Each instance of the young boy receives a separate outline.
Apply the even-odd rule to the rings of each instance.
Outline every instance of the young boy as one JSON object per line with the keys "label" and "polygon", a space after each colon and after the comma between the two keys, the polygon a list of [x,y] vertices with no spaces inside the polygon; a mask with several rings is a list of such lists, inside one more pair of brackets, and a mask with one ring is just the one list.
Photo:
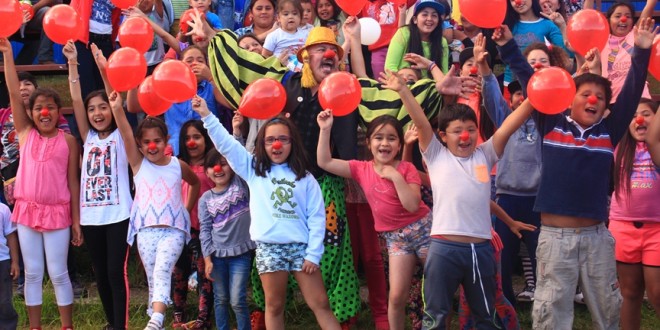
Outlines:
{"label": "young boy", "polygon": [[647,73],[651,45],[657,31],[651,18],[640,19],[637,29],[631,67],[622,91],[614,104],[610,106],[610,115],[603,118],[612,96],[610,82],[605,78],[592,74],[584,74],[575,78],[577,92],[570,107],[570,115],[536,115],[537,126],[543,139],[541,181],[534,210],[541,213],[541,230],[537,252],[537,281],[533,309],[533,329],[571,329],[573,319],[573,302],[576,285],[580,285],[595,328],[602,329],[618,329],[621,295],[616,275],[614,240],[604,223],[608,218],[608,199],[611,169],[614,148],[628,128],[640,99]]}
{"label": "young boy", "polygon": [[16,329],[18,322],[18,316],[12,304],[12,281],[18,279],[19,274],[18,255],[18,241],[16,231],[16,225],[11,222],[11,213],[8,207],[4,204],[0,204],[0,299],[0,329]]}
{"label": "young boy", "polygon": [[[476,321],[476,328],[497,328],[494,298],[496,290],[496,267],[494,253],[491,243],[490,196],[490,170],[502,154],[509,138],[532,112],[531,106],[527,100],[507,118],[491,138],[477,147],[478,128],[476,114],[468,106],[459,104],[447,106],[440,112],[439,119],[440,142],[436,136],[420,105],[416,102],[412,94],[398,75],[390,73],[388,80],[382,80],[384,88],[396,90],[418,130],[419,145],[428,166],[434,196],[432,238],[425,267],[425,283],[434,283],[424,287],[425,314],[423,324],[424,329],[445,329],[445,321],[451,310],[453,296],[459,285],[463,285],[470,309]],[[438,82],[440,90],[444,90],[445,84],[452,81],[453,67],[443,81]],[[481,63],[486,61],[484,52],[476,61]]]}

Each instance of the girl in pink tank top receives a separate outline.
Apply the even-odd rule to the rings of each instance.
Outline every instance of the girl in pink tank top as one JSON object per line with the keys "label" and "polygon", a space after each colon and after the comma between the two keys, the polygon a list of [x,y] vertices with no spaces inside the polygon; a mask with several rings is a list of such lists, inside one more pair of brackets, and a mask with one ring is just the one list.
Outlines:
{"label": "girl in pink tank top", "polygon": [[17,174],[14,195],[16,199],[12,221],[18,222],[18,232],[25,268],[25,302],[27,306],[30,329],[41,329],[42,282],[44,269],[44,255],[55,293],[63,329],[73,329],[72,320],[73,292],[67,269],[67,259],[69,240],[78,247],[83,241],[80,227],[79,210],[79,146],[74,137],[64,133],[57,128],[61,105],[60,97],[54,90],[40,88],[33,92],[29,100],[29,109],[25,109],[10,45],[7,39],[1,38],[0,49],[4,56],[5,73],[15,127],[18,137],[21,160]]}

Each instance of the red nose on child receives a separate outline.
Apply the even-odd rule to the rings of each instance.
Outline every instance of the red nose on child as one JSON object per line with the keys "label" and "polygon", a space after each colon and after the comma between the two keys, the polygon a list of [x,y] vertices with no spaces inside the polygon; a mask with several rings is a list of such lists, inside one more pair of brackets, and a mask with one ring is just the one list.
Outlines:
{"label": "red nose on child", "polygon": [[596,104],[597,102],[597,97],[595,95],[591,95],[587,98],[587,102],[592,105]]}
{"label": "red nose on child", "polygon": [[148,149],[149,151],[153,151],[157,149],[157,146],[155,142],[150,142],[148,145]]}
{"label": "red nose on child", "polygon": [[474,67],[471,67],[470,72],[471,75],[476,75],[478,71],[478,70],[476,66],[472,66]]}
{"label": "red nose on child", "polygon": [[645,121],[643,116],[637,116],[635,119],[635,121],[637,125],[641,125],[645,123],[643,122]]}
{"label": "red nose on child", "polygon": [[44,107],[43,107],[40,112],[40,115],[44,117],[49,115],[49,111],[48,108]]}
{"label": "red nose on child", "polygon": [[469,140],[469,132],[467,131],[463,131],[460,135],[460,141],[465,142]]}
{"label": "red nose on child", "polygon": [[222,171],[222,167],[219,165],[215,165],[213,168],[214,173],[221,173]]}
{"label": "red nose on child", "polygon": [[539,62],[535,63],[533,67],[534,67],[535,70],[539,70],[539,69],[543,68],[543,64]]}
{"label": "red nose on child", "polygon": [[331,49],[327,49],[329,50],[326,50],[323,56],[326,59],[332,59],[336,56],[336,52]]}
{"label": "red nose on child", "polygon": [[195,148],[197,145],[195,141],[191,139],[192,140],[189,140],[186,144],[187,147],[190,148]]}
{"label": "red nose on child", "polygon": [[623,16],[620,18],[620,22],[622,23],[626,23],[628,19],[628,18],[627,16]]}
{"label": "red nose on child", "polygon": [[282,148],[282,143],[280,141],[276,141],[272,144],[272,148],[276,150],[278,150]]}

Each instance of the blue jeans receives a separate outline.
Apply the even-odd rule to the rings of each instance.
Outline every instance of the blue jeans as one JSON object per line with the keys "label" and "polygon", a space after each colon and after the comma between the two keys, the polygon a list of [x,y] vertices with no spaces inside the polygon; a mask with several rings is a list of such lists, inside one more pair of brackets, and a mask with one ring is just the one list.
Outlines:
{"label": "blue jeans", "polygon": [[252,256],[250,252],[238,256],[218,258],[212,257],[213,268],[212,272],[214,295],[214,304],[217,330],[229,330],[229,305],[231,305],[236,317],[238,330],[247,330],[251,329],[247,299],[247,286],[252,265]]}
{"label": "blue jeans", "polygon": [[[505,296],[510,303],[515,306],[516,302],[515,296],[512,285],[512,274],[520,249],[520,239],[498,218],[495,223],[494,228],[499,235],[504,246],[502,251],[501,262],[501,268],[502,288]],[[498,205],[510,216],[515,220],[536,226],[540,228],[540,214],[533,211],[536,196],[517,196],[505,194],[499,194],[497,201]],[[539,237],[540,229],[533,231],[521,231],[522,235],[522,239],[527,247],[532,265],[533,272],[536,276],[536,251]]]}

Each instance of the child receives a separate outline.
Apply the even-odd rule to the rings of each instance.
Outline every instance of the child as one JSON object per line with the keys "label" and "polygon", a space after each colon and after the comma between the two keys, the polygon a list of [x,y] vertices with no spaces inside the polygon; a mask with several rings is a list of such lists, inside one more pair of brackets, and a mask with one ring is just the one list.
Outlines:
{"label": "child", "polygon": [[[604,223],[608,218],[608,199],[613,149],[627,130],[636,109],[630,104],[638,104],[644,87],[651,45],[657,31],[651,18],[640,19],[636,34],[631,69],[617,101],[609,106],[612,93],[608,79],[589,73],[580,75],[575,80],[577,91],[570,108],[570,115],[535,115],[539,133],[543,138],[541,180],[534,210],[541,213],[541,230],[537,252],[538,263],[537,280],[532,316],[534,328],[571,328],[573,317],[573,297],[578,281],[596,328],[613,329],[618,327],[621,296],[616,274],[614,240]],[[612,111],[603,119],[607,107]]]}
{"label": "child", "polygon": [[331,311],[319,268],[319,262],[324,251],[323,243],[325,228],[325,207],[319,184],[306,169],[306,157],[300,136],[288,119],[276,117],[266,122],[259,132],[254,157],[221,126],[217,118],[209,112],[202,98],[196,96],[193,101],[193,109],[199,113],[216,147],[226,158],[236,173],[247,181],[251,191],[250,208],[254,220],[250,227],[250,235],[257,245],[256,262],[266,297],[266,327],[272,329],[283,329],[286,285],[289,273],[293,273],[308,304],[322,329],[340,329],[340,325]]}
{"label": "child", "polygon": [[263,47],[262,55],[267,58],[273,55],[278,56],[283,52],[287,51],[291,54],[294,54],[304,45],[310,30],[301,28],[302,15],[303,9],[300,0],[280,0],[278,3],[277,12],[278,22],[280,27],[268,35],[265,39]]}
{"label": "child", "polygon": [[[421,107],[398,75],[390,73],[387,79],[381,79],[384,87],[398,91],[404,104],[419,132],[419,145],[429,169],[434,200],[432,238],[425,268],[425,283],[434,285],[424,285],[425,311],[424,326],[429,329],[444,328],[446,319],[452,307],[452,298],[459,284],[463,285],[471,312],[475,318],[477,327],[496,327],[495,320],[494,298],[496,289],[495,275],[496,271],[495,258],[489,241],[492,237],[490,229],[490,170],[502,153],[509,137],[531,113],[531,107],[527,100],[514,114],[510,116],[488,141],[476,147],[478,131],[475,112],[465,105],[452,105],[440,112],[439,128],[442,145],[436,137]],[[445,267],[449,263],[457,267]]]}
{"label": "child", "polygon": [[[137,235],[139,254],[145,269],[149,286],[149,307],[147,311],[151,318],[144,330],[155,330],[163,328],[163,322],[167,305],[171,302],[170,295],[171,275],[176,261],[181,253],[184,246],[190,238],[190,219],[189,214],[199,194],[200,182],[196,175],[184,161],[164,154],[168,136],[166,124],[160,118],[148,117],[137,126],[135,137],[139,152],[129,153],[128,159],[134,175],[135,189],[135,198],[131,212],[127,242],[132,245]],[[114,91],[109,100],[115,117],[123,111],[121,97]],[[181,183],[184,179],[190,186],[187,200],[183,201]],[[130,126],[121,125],[122,136],[130,136],[131,132]],[[129,144],[129,137],[125,143]]]}
{"label": "child", "polygon": [[18,241],[16,231],[16,226],[11,220],[11,212],[6,205],[0,203],[0,329],[16,329],[18,324],[18,316],[12,304],[12,280],[17,280],[20,272],[18,260]]}
{"label": "child", "polygon": [[[69,85],[76,122],[84,145],[83,150],[80,191],[80,210],[81,224],[92,259],[97,286],[108,324],[112,329],[126,329],[128,317],[128,279],[125,273],[129,247],[124,240],[116,239],[127,235],[130,212],[133,201],[130,189],[127,153],[137,153],[137,148],[132,141],[132,133],[125,138],[117,126],[128,125],[125,113],[121,110],[116,117],[113,115],[106,92],[100,90],[91,92],[83,102],[78,76],[77,53],[74,41],[69,41],[62,50],[69,63]],[[105,68],[97,61],[103,78]]]}
{"label": "child", "polygon": [[29,112],[24,108],[10,43],[4,37],[0,41],[0,49],[4,56],[5,71],[15,127],[20,147],[20,163],[17,174],[14,195],[16,199],[12,220],[18,224],[17,228],[25,269],[25,302],[27,306],[30,329],[41,329],[42,284],[44,269],[44,254],[59,309],[62,329],[72,329],[73,291],[67,268],[67,255],[70,242],[77,246],[81,245],[83,241],[80,225],[79,210],[80,183],[78,177],[79,149],[78,144],[73,136],[64,133],[56,127],[61,105],[59,95],[51,89],[36,89],[30,97]]}
{"label": "child", "polygon": [[218,329],[229,329],[229,303],[236,316],[238,330],[250,329],[250,317],[247,299],[247,286],[252,266],[252,252],[256,247],[255,243],[251,240],[249,230],[250,226],[249,191],[246,183],[240,177],[236,176],[225,158],[220,155],[216,150],[212,150],[207,154],[204,164],[205,172],[208,177],[215,185],[212,189],[204,193],[199,201],[200,229],[200,239],[204,256],[206,278],[213,282],[214,298],[216,302],[215,309],[216,325]]}
{"label": "child", "polygon": [[246,33],[238,38],[238,43],[239,47],[258,54],[262,54],[263,49],[263,45],[255,35],[251,33]]}
{"label": "child", "polygon": [[657,207],[657,198],[660,194],[660,186],[658,180],[660,169],[653,165],[645,139],[648,127],[656,115],[658,104],[650,99],[641,99],[634,117],[617,147],[614,166],[614,187],[609,219],[609,229],[616,242],[615,251],[619,281],[623,298],[621,309],[621,323],[633,329],[640,328],[642,304],[645,288],[649,299],[657,314],[660,315],[660,288],[657,280],[660,276],[660,257],[657,245],[660,241],[660,212]]}
{"label": "child", "polygon": [[218,30],[222,29],[223,27],[222,23],[219,17],[214,13],[210,11],[211,4],[212,0],[188,0],[189,4],[191,8],[199,12],[204,14],[206,20],[213,29]]}
{"label": "child", "polygon": [[311,0],[301,0],[301,5],[303,9],[301,26],[305,27],[309,25],[313,26],[315,22],[317,17],[316,12],[316,10]]}
{"label": "child", "polygon": [[386,239],[390,266],[390,291],[388,311],[388,320],[391,329],[403,329],[405,324],[405,307],[416,263],[424,264],[428,248],[431,219],[430,209],[421,201],[420,185],[421,181],[416,169],[412,163],[399,161],[403,138],[402,128],[398,120],[391,116],[379,116],[370,123],[367,132],[367,143],[373,157],[373,161],[348,161],[332,158],[329,146],[330,135],[333,119],[331,110],[326,110],[317,115],[320,131],[317,155],[317,162],[322,169],[339,176],[355,179],[362,188],[374,214],[375,229]]}
{"label": "child", "polygon": [[[211,320],[209,316],[209,310],[213,305],[213,294],[211,283],[202,274],[205,264],[200,244],[200,223],[198,218],[197,201],[196,199],[190,214],[191,224],[191,240],[184,249],[175,266],[173,276],[174,288],[173,292],[174,308],[173,328],[183,325],[186,319],[184,312],[186,308],[186,304],[188,289],[188,278],[191,272],[191,262],[195,264],[198,272],[198,315],[196,319],[191,321],[186,325],[187,329],[211,328]],[[189,165],[200,181],[200,195],[213,188],[214,184],[205,174],[204,160],[209,151],[213,150],[212,143],[200,120],[189,120],[183,124],[179,138],[179,159]],[[183,182],[182,190],[184,200],[187,199],[187,194],[189,190],[188,182]]]}

